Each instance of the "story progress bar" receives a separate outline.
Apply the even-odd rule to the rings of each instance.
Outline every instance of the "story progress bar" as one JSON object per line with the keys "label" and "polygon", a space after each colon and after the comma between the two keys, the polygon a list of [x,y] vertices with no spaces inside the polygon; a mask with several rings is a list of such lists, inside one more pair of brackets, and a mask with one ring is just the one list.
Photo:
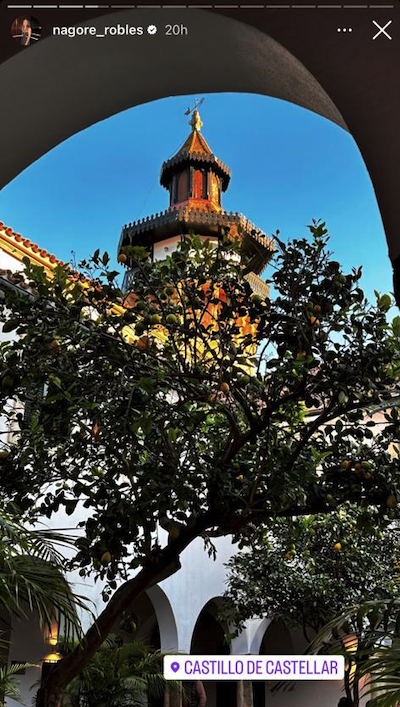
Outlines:
{"label": "story progress bar", "polygon": [[210,9],[376,9],[393,9],[395,4],[358,4],[350,5],[332,4],[328,5],[308,4],[295,5],[285,4],[256,4],[252,5],[246,4],[189,4],[183,4],[165,5],[139,5],[141,4],[99,5],[49,5],[11,4],[7,5],[7,9],[38,9],[42,10],[47,9],[149,9]]}

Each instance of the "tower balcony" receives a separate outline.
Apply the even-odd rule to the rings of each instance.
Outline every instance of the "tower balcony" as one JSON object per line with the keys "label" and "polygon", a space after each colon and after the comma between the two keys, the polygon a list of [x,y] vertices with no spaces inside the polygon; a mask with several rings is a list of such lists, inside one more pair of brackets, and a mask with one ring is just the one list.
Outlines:
{"label": "tower balcony", "polygon": [[175,236],[183,235],[193,232],[197,235],[214,238],[225,232],[230,232],[240,239],[242,251],[246,257],[248,267],[257,274],[261,272],[270,259],[275,249],[272,239],[267,236],[256,226],[241,214],[223,211],[217,212],[206,211],[194,208],[188,207],[184,208],[173,208],[129,224],[123,228],[119,244],[118,252],[124,247],[131,245],[140,245],[152,249],[155,244]]}

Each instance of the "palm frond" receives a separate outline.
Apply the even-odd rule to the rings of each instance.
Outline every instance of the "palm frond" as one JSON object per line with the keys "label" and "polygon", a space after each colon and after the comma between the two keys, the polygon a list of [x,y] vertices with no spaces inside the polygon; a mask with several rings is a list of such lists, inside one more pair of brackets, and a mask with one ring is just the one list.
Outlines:
{"label": "palm frond", "polygon": [[50,627],[54,620],[63,627],[64,634],[71,635],[80,634],[80,623],[78,613],[80,609],[89,610],[86,601],[82,596],[74,594],[63,573],[64,555],[59,548],[71,546],[74,542],[73,538],[58,531],[26,527],[19,519],[16,507],[11,505],[6,508],[0,506],[0,603],[9,613],[17,615],[21,618],[26,618],[28,610],[37,612],[41,623]]}
{"label": "palm frond", "polygon": [[53,620],[63,624],[63,630],[67,635],[81,630],[77,612],[77,608],[87,608],[84,598],[74,594],[65,578],[57,567],[42,559],[32,556],[21,555],[20,557],[14,557],[11,562],[4,562],[0,577],[0,601],[9,611],[26,618],[26,608],[37,612],[42,623],[50,627]]}
{"label": "palm frond", "polygon": [[[162,671],[163,654],[159,651],[153,651],[145,641],[138,640],[128,643],[121,643],[117,636],[111,635],[103,644],[78,678],[72,681],[68,687],[68,694],[72,705],[91,707],[103,705],[110,707],[122,707],[127,704],[138,705],[143,705],[143,696],[147,695],[150,700],[158,700],[164,695],[166,683]],[[173,680],[173,686],[169,680],[170,687],[180,689],[180,684]]]}
{"label": "palm frond", "polygon": [[[344,655],[348,665],[354,669],[349,672],[349,683],[351,687],[357,682],[363,680],[362,695],[371,697],[370,707],[397,707],[400,701],[400,600],[374,600],[350,607],[324,627],[310,646],[309,652],[328,652]],[[351,649],[346,648],[346,639],[353,636],[354,644]]]}
{"label": "palm frond", "polygon": [[[15,681],[15,676],[22,670],[32,667],[38,667],[34,664],[28,663],[22,663],[18,664],[14,664],[10,666],[6,666],[0,667],[0,693],[6,698],[10,698],[18,702],[21,702],[18,684]],[[0,700],[0,707],[5,707],[5,703]]]}
{"label": "palm frond", "polygon": [[316,653],[322,651],[327,647],[343,651],[343,638],[350,634],[358,638],[362,636],[372,645],[377,644],[387,637],[392,637],[400,631],[400,599],[389,599],[387,600],[374,600],[351,606],[345,609],[342,614],[332,620],[324,626],[310,645],[308,653]]}
{"label": "palm frond", "polygon": [[4,666],[0,668],[0,681],[11,676],[18,674],[22,670],[32,667],[39,667],[35,664],[29,663],[15,663],[9,666]]}

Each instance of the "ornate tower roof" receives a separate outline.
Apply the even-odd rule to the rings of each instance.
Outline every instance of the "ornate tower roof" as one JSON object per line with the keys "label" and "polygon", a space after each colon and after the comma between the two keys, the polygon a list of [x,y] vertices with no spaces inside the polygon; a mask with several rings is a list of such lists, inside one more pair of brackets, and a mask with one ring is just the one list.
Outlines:
{"label": "ornate tower roof", "polygon": [[[163,163],[160,176],[160,184],[169,191],[169,206],[165,211],[123,226],[118,252],[129,246],[136,245],[147,247],[155,260],[165,256],[179,239],[190,233],[216,240],[224,234],[241,241],[243,257],[249,270],[253,271],[254,277],[260,273],[270,258],[274,249],[272,241],[256,226],[241,214],[224,211],[221,202],[221,194],[227,190],[231,175],[229,168],[214,154],[200,131],[203,125],[197,107],[192,113],[190,122],[191,132],[175,155]],[[131,267],[128,248],[126,266]]]}
{"label": "ornate tower roof", "polygon": [[178,152],[201,153],[212,155],[212,152],[203,136],[201,135],[200,131],[203,124],[197,109],[195,109],[192,114],[191,120],[189,122],[192,128],[192,131]]}
{"label": "ornate tower roof", "polygon": [[[160,181],[161,185],[171,192],[174,188],[174,183],[181,173],[189,169],[189,177],[191,168],[192,173],[200,170],[204,173],[213,174],[218,182],[220,191],[226,191],[230,180],[230,170],[212,151],[200,131],[203,124],[201,120],[199,112],[195,109],[190,120],[191,132],[177,153],[171,158],[163,163],[161,170]],[[208,191],[206,188],[202,194],[203,200],[211,196],[211,183],[212,179],[208,178]],[[193,198],[193,193],[195,192],[194,185],[188,182],[188,198]],[[213,206],[220,206],[216,199]]]}

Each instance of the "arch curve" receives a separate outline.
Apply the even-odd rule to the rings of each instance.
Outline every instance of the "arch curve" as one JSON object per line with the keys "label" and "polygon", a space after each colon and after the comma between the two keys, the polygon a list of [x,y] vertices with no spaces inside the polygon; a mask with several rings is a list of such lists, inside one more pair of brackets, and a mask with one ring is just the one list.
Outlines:
{"label": "arch curve", "polygon": [[[223,651],[222,646],[227,627],[218,619],[218,608],[221,604],[223,600],[221,596],[215,596],[208,600],[202,607],[198,613],[193,629],[190,644],[191,646],[190,653],[230,653],[228,646]],[[209,650],[199,650],[198,646],[205,640],[210,643]]]}
{"label": "arch curve", "polygon": [[[208,92],[243,92],[267,95],[289,101],[321,115],[351,132],[359,147],[374,186],[388,242],[390,255],[395,267],[395,293],[400,303],[400,199],[400,174],[398,167],[400,156],[400,135],[397,118],[400,107],[400,90],[395,71],[388,70],[399,59],[400,45],[394,48],[396,53],[389,61],[386,52],[376,55],[355,33],[351,48],[338,43],[340,36],[319,44],[306,40],[296,26],[280,22],[279,14],[271,14],[259,23],[263,31],[220,12],[191,9],[187,19],[190,24],[190,41],[194,48],[204,46],[204,36],[211,51],[201,53],[201,62],[197,51],[187,51],[187,37],[175,37],[173,43],[167,36],[158,35],[156,53],[151,40],[117,36],[107,38],[108,52],[104,52],[104,45],[86,37],[49,37],[27,52],[20,53],[0,66],[0,91],[7,99],[6,109],[2,113],[2,127],[13,150],[4,151],[0,163],[0,189],[36,160],[69,137],[93,124],[130,107],[168,96]],[[146,25],[154,20],[154,11],[135,8],[91,18],[82,23],[104,29],[106,16],[108,24],[129,23]],[[159,25],[182,20],[180,10],[158,9]],[[315,12],[307,21],[308,36],[320,35],[319,14]]]}
{"label": "arch curve", "polygon": [[266,632],[271,624],[272,620],[269,618],[263,618],[258,624],[256,628],[252,637],[251,641],[250,654],[259,654],[264,637]]}
{"label": "arch curve", "polygon": [[[3,155],[0,166],[0,186],[4,186],[30,164],[67,138],[97,122],[136,105],[172,95],[181,95],[199,92],[244,92],[265,94],[295,103],[319,114],[346,128],[343,118],[325,91],[302,63],[274,39],[243,23],[199,10],[190,13],[190,41],[194,47],[204,41],[204,35],[214,51],[204,53],[200,63],[196,52],[186,52],[182,62],[182,46],[179,36],[172,43],[166,36],[158,38],[158,49],[155,53],[150,42],[131,41],[129,37],[109,37],[106,52],[103,44],[92,41],[85,37],[51,37],[41,41],[32,52],[21,53],[0,67],[0,88],[7,97],[8,110],[2,113],[3,128],[13,144],[13,150]],[[108,24],[147,24],[153,16],[148,10],[129,9],[106,16]],[[159,25],[174,21],[175,10],[158,10]],[[104,28],[104,18],[98,16],[81,24]]]}
{"label": "arch curve", "polygon": [[157,618],[160,637],[160,647],[162,651],[170,652],[178,649],[178,634],[176,620],[169,600],[166,594],[158,584],[145,591],[152,604]]}

